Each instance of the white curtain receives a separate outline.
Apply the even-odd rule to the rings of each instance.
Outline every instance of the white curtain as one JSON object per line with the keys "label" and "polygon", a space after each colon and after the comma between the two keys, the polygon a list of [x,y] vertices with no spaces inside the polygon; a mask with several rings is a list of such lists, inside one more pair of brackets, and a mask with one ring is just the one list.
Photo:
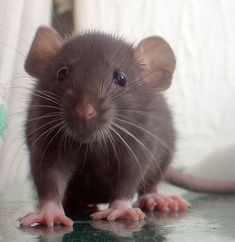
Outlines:
{"label": "white curtain", "polygon": [[[165,38],[173,48],[177,58],[177,68],[174,78],[173,85],[167,93],[168,100],[174,111],[176,124],[179,136],[178,143],[178,150],[175,160],[176,164],[186,167],[195,167],[198,163],[197,173],[208,175],[208,171],[217,173],[218,177],[234,177],[235,167],[234,163],[235,143],[235,53],[235,17],[234,13],[235,1],[231,0],[224,1],[206,0],[127,0],[75,0],[75,8],[74,12],[77,31],[84,29],[97,29],[126,36],[132,41],[138,41],[146,36],[156,34]],[[4,104],[9,115],[8,127],[3,144],[0,141],[0,190],[5,187],[25,180],[28,174],[28,157],[23,144],[23,123],[28,92],[26,88],[30,87],[32,80],[20,75],[25,75],[23,68],[24,60],[37,27],[42,24],[50,23],[51,0],[0,0],[0,79],[1,97],[0,102]],[[209,165],[206,169],[200,162],[201,161]],[[220,165],[226,164],[219,168],[216,159]]]}
{"label": "white curtain", "polygon": [[176,124],[178,132],[178,151],[174,163],[184,167],[197,167],[198,174],[207,176],[214,172],[217,177],[234,178],[235,168],[235,91],[235,4],[234,0],[221,1],[211,0],[128,0],[76,0],[76,6],[75,13],[77,30],[90,29],[96,29],[123,35],[132,41],[137,41],[149,35],[159,35],[165,38],[173,48],[176,55],[177,65],[172,87],[167,93],[169,103],[174,111]]}
{"label": "white curtain", "polygon": [[50,0],[0,0],[0,82],[1,94],[0,105],[3,104],[7,111],[8,115],[8,127],[4,138],[4,142],[1,141],[0,146],[0,190],[1,190],[8,185],[14,185],[20,181],[24,181],[28,174],[28,158],[27,153],[25,150],[23,134],[23,122],[25,113],[25,109],[27,101],[27,95],[33,80],[27,76],[23,69],[24,60],[31,43],[34,34],[38,26],[44,24],[48,25],[50,22],[50,18],[52,5]]}

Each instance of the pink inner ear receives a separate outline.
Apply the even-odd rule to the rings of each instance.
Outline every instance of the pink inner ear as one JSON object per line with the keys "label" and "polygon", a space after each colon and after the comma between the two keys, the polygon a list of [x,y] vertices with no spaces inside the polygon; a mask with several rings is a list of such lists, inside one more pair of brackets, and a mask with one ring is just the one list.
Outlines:
{"label": "pink inner ear", "polygon": [[45,57],[54,55],[62,46],[62,40],[58,33],[53,29],[46,27],[40,27],[37,32],[31,48],[32,49],[39,55],[37,56],[41,56],[41,58],[45,58]]}
{"label": "pink inner ear", "polygon": [[156,36],[152,36],[141,41],[139,45],[134,49],[134,55],[136,59],[140,64],[141,70],[142,68],[143,81],[145,81],[147,88],[155,89],[157,91],[165,90],[171,85],[171,81],[173,73],[175,66],[175,59],[174,54],[170,47],[165,40],[161,38]]}
{"label": "pink inner ear", "polygon": [[61,48],[63,43],[61,38],[57,32],[54,29],[42,26],[43,27],[39,27],[35,36],[30,50],[25,63],[25,68],[26,72],[33,76],[38,78],[43,76],[45,73],[48,63],[49,62],[51,57],[55,55],[60,48]]}
{"label": "pink inner ear", "polygon": [[161,91],[165,90],[169,88],[171,84],[172,74],[168,72],[165,70],[160,70],[150,73],[145,73],[145,75],[144,77],[146,81],[147,87],[155,90],[156,91]]}

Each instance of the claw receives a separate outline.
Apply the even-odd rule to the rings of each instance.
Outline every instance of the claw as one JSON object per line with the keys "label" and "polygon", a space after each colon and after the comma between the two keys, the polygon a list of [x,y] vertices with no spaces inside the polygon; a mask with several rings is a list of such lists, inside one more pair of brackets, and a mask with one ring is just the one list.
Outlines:
{"label": "claw", "polygon": [[126,219],[134,221],[141,220],[145,218],[146,217],[144,213],[138,208],[133,208],[129,202],[121,201],[116,201],[113,201],[109,208],[95,213],[90,216],[93,220],[97,220],[106,219],[109,221],[113,221],[119,219]]}
{"label": "claw", "polygon": [[95,220],[107,219],[107,221],[113,221],[119,219],[125,219],[134,221],[141,220],[145,218],[145,214],[138,208],[130,208],[128,209],[109,209],[98,212],[91,215],[91,217],[94,221]]}
{"label": "claw", "polygon": [[73,221],[64,214],[64,211],[62,207],[57,204],[52,202],[47,202],[44,206],[42,210],[38,213],[30,213],[20,218],[19,219],[21,226],[32,226],[36,224],[39,224],[44,225],[48,227],[52,227],[57,224],[61,224],[65,226],[71,226],[73,225]]}
{"label": "claw", "polygon": [[167,211],[176,212],[179,210],[187,210],[190,206],[190,204],[182,198],[178,196],[167,196],[156,193],[148,193],[150,194],[145,194],[139,197],[137,201],[134,203],[134,207],[138,207],[143,209],[149,211],[157,210],[162,212],[163,211]]}

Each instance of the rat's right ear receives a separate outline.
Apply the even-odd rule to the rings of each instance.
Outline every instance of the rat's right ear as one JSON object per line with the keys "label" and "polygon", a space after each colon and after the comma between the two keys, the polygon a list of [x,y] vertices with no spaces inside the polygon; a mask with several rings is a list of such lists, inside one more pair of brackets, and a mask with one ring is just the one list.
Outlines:
{"label": "rat's right ear", "polygon": [[52,56],[54,56],[61,47],[63,43],[62,39],[57,32],[53,29],[45,26],[40,26],[42,27],[39,27],[35,35],[34,39],[27,57],[25,63],[25,71],[32,76],[38,78],[43,77],[47,69],[48,63],[49,63]]}

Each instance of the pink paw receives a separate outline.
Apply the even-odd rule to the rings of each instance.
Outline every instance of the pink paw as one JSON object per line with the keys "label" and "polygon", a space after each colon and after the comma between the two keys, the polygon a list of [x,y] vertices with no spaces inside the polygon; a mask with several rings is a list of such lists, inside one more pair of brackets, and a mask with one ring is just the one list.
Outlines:
{"label": "pink paw", "polygon": [[123,208],[125,209],[119,208],[108,208],[108,209],[101,211],[95,213],[91,215],[91,217],[93,220],[97,220],[106,219],[109,221],[113,221],[119,219],[125,219],[135,221],[144,219],[146,217],[144,213],[138,208]]}
{"label": "pink paw", "polygon": [[39,224],[44,225],[48,227],[52,227],[57,224],[61,224],[67,226],[71,226],[73,225],[73,221],[64,214],[63,208],[62,208],[57,205],[53,203],[47,203],[44,207],[40,213],[30,213],[25,216],[21,218],[19,218],[20,224],[23,226],[31,226],[35,224]]}
{"label": "pink paw", "polygon": [[145,194],[139,197],[137,201],[134,203],[134,207],[138,207],[148,211],[152,211],[156,210],[161,211],[165,211],[169,210],[172,212],[176,212],[179,210],[187,210],[190,205],[189,204],[189,203],[180,197],[178,196],[167,196],[156,193],[148,193],[150,194]]}

